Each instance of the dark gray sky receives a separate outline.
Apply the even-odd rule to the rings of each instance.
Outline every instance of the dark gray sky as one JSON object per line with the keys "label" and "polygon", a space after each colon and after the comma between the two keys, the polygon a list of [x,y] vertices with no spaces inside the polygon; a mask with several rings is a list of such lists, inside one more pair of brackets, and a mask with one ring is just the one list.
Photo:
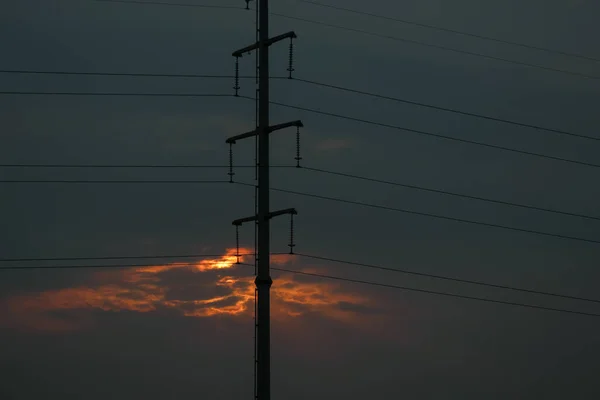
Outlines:
{"label": "dark gray sky", "polygon": [[[459,399],[598,399],[599,321],[595,318],[482,303],[274,272],[272,367],[273,398],[300,399],[364,398]],[[251,268],[211,269],[211,260],[192,269],[7,271],[0,278],[0,398],[33,399],[42,395],[65,399],[239,399],[252,397]],[[297,31],[295,76],[599,137],[599,81],[510,64],[274,17],[270,32]],[[3,185],[0,200],[0,258],[222,253],[236,245],[231,220],[253,213],[253,189],[226,185]],[[273,192],[272,209],[297,207],[297,250],[317,255],[589,297],[597,297],[599,245],[499,230]],[[213,74],[233,73],[231,52],[254,41],[252,11],[100,3],[86,0],[24,0],[0,3],[0,69]],[[230,98],[177,98],[0,96],[0,163],[125,164],[226,164],[225,138],[254,128],[253,102]],[[304,165],[591,215],[600,216],[598,169],[442,140],[273,106],[272,123],[302,118]],[[403,2],[352,0],[333,4],[599,58],[597,45],[599,4],[594,1],[520,1],[430,0]],[[359,96],[277,79],[272,84],[273,100],[473,140],[596,163],[599,143]],[[524,210],[302,171],[273,169],[273,187],[600,240],[599,222]],[[289,0],[272,4],[271,11],[600,77],[600,64],[321,8]],[[232,80],[43,76],[0,74],[0,90],[207,93],[231,93]],[[276,260],[288,268],[407,286],[599,313],[593,304],[529,296],[299,258]],[[226,170],[32,170],[0,168],[0,179],[227,179]],[[273,135],[273,164],[292,164],[295,150],[291,131]],[[287,251],[288,221],[280,218],[272,223],[273,252]],[[272,47],[272,75],[286,74],[287,45]],[[253,162],[252,141],[235,145],[236,163]],[[253,74],[254,57],[242,58],[242,73]],[[240,231],[244,247],[252,245],[251,227]],[[242,81],[242,95],[253,95],[252,81]],[[252,181],[252,171],[237,171],[236,179]]]}

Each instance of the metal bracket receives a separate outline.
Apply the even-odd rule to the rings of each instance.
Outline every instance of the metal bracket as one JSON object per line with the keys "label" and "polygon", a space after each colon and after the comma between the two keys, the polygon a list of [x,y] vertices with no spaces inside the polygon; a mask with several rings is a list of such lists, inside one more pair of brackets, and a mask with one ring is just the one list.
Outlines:
{"label": "metal bracket", "polygon": [[[268,133],[283,129],[290,127],[302,127],[304,126],[301,120],[297,120],[295,121],[289,122],[275,125],[268,127],[267,132]],[[226,143],[231,144],[235,144],[237,140],[243,139],[256,136],[259,134],[259,130],[255,128],[255,130],[238,135],[231,137],[226,140]]]}
{"label": "metal bracket", "polygon": [[[270,212],[267,217],[269,219],[282,215],[289,214],[294,215],[298,215],[297,211],[293,208],[288,208],[290,209],[279,210],[281,211]],[[256,221],[259,218],[256,214],[255,216],[239,219],[233,221],[231,225],[240,226],[246,222]]]}
{"label": "metal bracket", "polygon": [[[286,33],[273,37],[267,40],[266,45],[270,46],[275,43],[288,38],[297,38],[295,31],[291,31]],[[244,53],[248,53],[259,48],[261,42],[256,42],[256,43],[236,51],[232,53],[232,56],[237,57],[242,57]]]}

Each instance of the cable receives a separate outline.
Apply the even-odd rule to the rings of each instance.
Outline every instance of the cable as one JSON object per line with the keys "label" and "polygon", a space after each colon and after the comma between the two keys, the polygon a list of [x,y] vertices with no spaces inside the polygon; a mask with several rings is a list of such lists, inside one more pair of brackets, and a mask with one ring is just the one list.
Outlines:
{"label": "cable", "polygon": [[[496,228],[539,235],[589,243],[600,244],[600,240],[589,239],[559,234],[550,233],[541,231],[519,228],[503,225],[470,220],[459,218],[435,214],[397,208],[361,202],[344,199],[313,194],[271,187],[270,190],[285,193],[331,201],[391,211],[440,219],[469,224]],[[254,186],[253,184],[238,182],[234,183],[245,186]]]}
{"label": "cable", "polygon": [[[196,74],[174,74],[152,73],[131,73],[109,72],[92,72],[70,71],[54,71],[32,70],[0,70],[0,73],[21,74],[59,75],[74,76],[94,76],[127,77],[157,77],[180,78],[206,78],[215,79],[226,78],[233,79],[234,75],[218,75]],[[240,76],[239,78],[249,79],[254,77],[248,76]]]}
{"label": "cable", "polygon": [[487,202],[540,211],[562,215],[571,216],[593,220],[600,220],[600,217],[593,216],[551,209],[505,201],[470,195],[435,189],[414,185],[406,184],[351,174],[317,168],[313,168],[304,166],[301,169],[327,174],[345,177],[378,183],[430,192]]}
{"label": "cable", "polygon": [[555,297],[596,303],[600,303],[600,300],[574,296],[555,293],[521,288],[511,286],[488,283],[479,281],[469,280],[446,276],[430,274],[406,270],[403,270],[368,264],[342,260],[331,258],[299,253],[294,253],[297,255],[303,257],[312,259],[339,263],[381,270],[398,273],[406,274],[450,281],[470,284],[482,286],[528,293]]}
{"label": "cable", "polygon": [[377,98],[423,107],[462,115],[509,124],[522,127],[551,132],[564,135],[598,141],[600,141],[600,137],[590,136],[552,128],[548,128],[532,124],[523,123],[505,119],[469,112],[443,107],[433,105],[394,97],[387,96],[371,92],[362,91],[345,87],[328,84],[299,78],[293,78],[293,80],[309,84],[338,90]]}
{"label": "cable", "polygon": [[[317,168],[303,166],[301,169],[321,173],[395,186],[475,200],[551,213],[593,220],[600,220],[600,217],[545,208],[523,204],[464,194],[436,189],[373,178],[352,174]],[[202,168],[228,168],[228,166],[216,165],[87,165],[65,164],[0,164],[0,168],[14,167],[23,168],[147,168],[151,169],[170,168],[174,169],[181,168],[187,169]],[[135,181],[75,181],[63,180],[59,181],[41,180],[0,180],[0,183],[103,183],[110,184],[114,183],[135,184],[185,184],[208,183],[231,183],[228,181],[200,181],[196,180],[180,181],[157,181],[153,180]],[[295,165],[275,165],[270,168],[288,168],[299,169]],[[255,166],[249,165],[235,166],[235,168],[255,168]]]}
{"label": "cable", "polygon": [[[600,217],[545,208],[523,204],[499,200],[453,192],[413,185],[373,178],[352,174],[304,166],[300,169],[321,173],[401,187],[458,197],[492,203],[540,211],[562,215],[576,217],[593,220],[600,220]],[[154,169],[165,168],[228,168],[228,166],[192,165],[73,165],[65,164],[43,165],[21,164],[0,164],[0,168],[13,167],[38,168],[150,168]],[[142,180],[132,181],[119,180],[103,181],[40,180],[0,180],[0,183],[68,183],[91,184],[95,183],[104,184],[114,184],[118,183],[129,184],[188,184],[211,183],[231,183],[228,181],[203,181],[199,180],[173,181]],[[290,168],[297,169],[298,167],[294,165],[277,165],[270,168]],[[244,166],[237,166],[234,168],[254,168],[256,166],[246,165]]]}
{"label": "cable", "polygon": [[[176,169],[180,168],[184,169],[221,168],[229,168],[229,165],[168,165],[164,164],[160,165],[146,164],[131,165],[123,164],[0,164],[0,168],[117,168],[122,169],[130,168],[137,169],[135,168],[144,169],[159,169],[163,168],[168,169]],[[297,168],[297,165],[270,165],[271,168]],[[234,168],[255,168],[255,165],[234,165]]]}
{"label": "cable", "polygon": [[[120,256],[88,257],[69,257],[23,258],[0,258],[0,262],[35,262],[58,261],[89,261],[112,260],[146,259],[192,258],[200,258],[204,257],[208,258],[213,257],[221,257],[224,255],[222,254],[195,254],[173,255],[156,255],[134,256]],[[241,256],[249,255],[254,255],[254,253],[240,253]],[[87,266],[94,269],[97,266]],[[271,253],[275,255],[280,253]],[[27,268],[27,265],[22,267]],[[87,267],[84,266],[80,268]]]}
{"label": "cable", "polygon": [[210,8],[215,9],[230,9],[245,10],[245,7],[233,6],[209,5],[197,4],[175,3],[166,2],[150,1],[126,0],[92,0],[97,2],[114,3],[132,4],[153,5],[163,5],[185,7]]}
{"label": "cable", "polygon": [[598,62],[600,59],[584,55],[573,53],[552,49],[516,42],[491,37],[437,26],[381,15],[332,5],[308,0],[297,0],[300,2],[310,4],[321,7],[333,9],[367,16],[406,24],[461,35],[516,46],[565,56]]}
{"label": "cable", "polygon": [[65,96],[121,96],[154,97],[234,97],[230,94],[213,94],[191,93],[186,94],[184,93],[112,93],[90,92],[36,92],[14,91],[0,91],[0,95],[42,95]]}
{"label": "cable", "polygon": [[[270,15],[283,18],[310,23],[336,29],[358,33],[375,37],[383,38],[401,42],[453,52],[498,61],[534,68],[588,78],[589,79],[600,79],[600,76],[592,76],[577,72],[555,68],[498,57],[483,54],[424,42],[388,35],[380,34],[373,32],[344,26],[331,24],[319,21],[278,13],[270,12]],[[143,4],[176,5],[190,7],[204,7],[206,6],[191,4],[179,4],[124,0],[99,0],[102,1],[107,1],[123,3],[138,4]],[[237,9],[245,9],[240,7],[233,7]]]}
{"label": "cable", "polygon": [[[236,77],[233,75],[195,74],[183,73],[179,74],[169,73],[137,73],[115,72],[97,72],[75,71],[58,71],[36,70],[0,70],[0,73],[15,74],[52,75],[77,76],[94,76],[117,77],[149,77],[172,78],[192,78],[215,79],[232,79]],[[237,78],[244,79],[256,79],[256,77],[251,75],[241,75]],[[289,77],[281,76],[271,76],[270,79],[284,79],[289,80]]]}
{"label": "cable", "polygon": [[340,30],[363,34],[369,36],[387,39],[400,42],[452,52],[465,55],[473,56],[496,61],[500,61],[512,64],[554,72],[577,76],[589,79],[600,79],[600,76],[589,75],[582,73],[525,62],[494,56],[484,54],[435,44],[394,36],[377,33],[370,31],[338,25],[297,17],[275,13],[271,13],[271,15],[304,22],[310,23]]}
{"label": "cable", "polygon": [[524,303],[511,302],[478,297],[463,295],[452,293],[421,289],[394,285],[347,278],[337,276],[306,272],[281,268],[273,267],[270,269],[279,271],[302,275],[328,279],[355,283],[380,287],[384,287],[394,289],[451,297],[484,302],[515,306],[543,310],[582,315],[596,317],[600,317],[600,314],[577,311],[565,309],[561,309],[541,306]]}
{"label": "cable", "polygon": [[[113,264],[111,265],[59,265],[37,266],[14,266],[0,267],[0,271],[7,270],[42,270],[65,269],[113,269],[144,267],[153,267],[157,264]],[[188,266],[195,265],[190,263],[182,263],[177,266]]]}
{"label": "cable", "polygon": [[[326,116],[353,121],[386,128],[404,131],[453,141],[511,152],[569,163],[591,167],[600,168],[600,164],[597,164],[564,158],[558,157],[522,150],[465,139],[419,130],[379,122],[357,118],[345,115],[332,113],[309,108],[291,105],[279,102],[271,101],[270,104],[276,105],[287,108],[294,109]],[[253,100],[252,98],[245,96],[237,96],[240,98]]]}
{"label": "cable", "polygon": [[[391,288],[399,290],[412,291],[422,293],[438,295],[499,304],[523,307],[543,310],[583,315],[589,316],[600,317],[600,314],[589,313],[564,309],[553,308],[523,303],[511,302],[463,295],[452,293],[434,291],[430,290],[406,287],[380,283],[341,277],[316,273],[312,273],[282,268],[276,267],[271,267],[272,270],[313,277],[349,282],[374,286]],[[123,264],[119,265],[72,265],[68,266],[64,265],[40,266],[18,266],[0,267],[0,271],[5,270],[37,270],[44,269],[48,270],[61,269],[113,268],[124,268],[151,267],[156,265],[142,264]],[[244,263],[237,263],[233,265],[241,265],[254,267],[254,264]],[[192,265],[188,263],[187,266]]]}
{"label": "cable", "polygon": [[162,180],[0,180],[0,184],[8,184],[12,183],[19,184],[93,184],[212,184],[231,183],[227,180],[185,180],[187,181],[180,180],[176,181]]}
{"label": "cable", "polygon": [[[408,104],[461,115],[494,121],[527,128],[598,141],[600,141],[600,137],[595,137],[553,128],[543,127],[538,125],[519,122],[501,118],[465,111],[399,98],[384,95],[316,81],[307,79],[297,78],[292,79],[296,81],[316,86],[324,87],[347,92],[377,98]],[[25,74],[41,74],[60,75],[107,76],[149,77],[190,78],[234,78],[234,76],[224,75],[184,74],[135,73],[101,72],[61,71],[21,70],[0,70],[0,73]],[[275,76],[271,79],[284,79],[289,81],[289,77]],[[254,76],[241,76],[238,78],[250,79],[254,79]]]}

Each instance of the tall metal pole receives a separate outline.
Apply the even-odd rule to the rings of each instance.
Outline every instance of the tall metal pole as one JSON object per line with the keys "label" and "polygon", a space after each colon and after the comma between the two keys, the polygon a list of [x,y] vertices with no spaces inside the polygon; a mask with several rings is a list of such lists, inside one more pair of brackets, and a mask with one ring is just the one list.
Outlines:
{"label": "tall metal pole", "polygon": [[[297,211],[292,208],[271,212],[269,196],[270,187],[269,176],[269,137],[272,132],[291,127],[299,128],[303,126],[302,121],[298,120],[270,126],[269,109],[270,105],[269,92],[269,46],[284,39],[290,39],[290,65],[288,71],[293,71],[292,62],[292,40],[297,37],[293,30],[269,39],[269,19],[268,0],[258,0],[258,42],[236,51],[232,54],[236,59],[236,83],[234,87],[236,96],[238,95],[239,79],[238,59],[245,54],[254,50],[258,50],[258,127],[253,131],[241,134],[228,138],[226,143],[233,145],[236,141],[251,137],[258,137],[258,204],[257,215],[233,221],[233,225],[238,226],[246,222],[255,221],[257,225],[257,275],[255,281],[257,294],[256,309],[256,391],[255,395],[258,400],[270,400],[270,289],[273,282],[270,275],[270,219],[285,214],[296,215]],[[230,169],[232,169],[232,162],[230,157]],[[292,242],[289,247],[294,247]],[[234,174],[230,171],[230,176]]]}
{"label": "tall metal pole", "polygon": [[259,141],[258,218],[258,271],[255,283],[258,291],[257,338],[257,399],[262,400],[270,400],[270,290],[272,283],[270,275],[270,231],[269,166],[269,43],[269,19],[268,0],[259,0],[259,117],[258,137]]}

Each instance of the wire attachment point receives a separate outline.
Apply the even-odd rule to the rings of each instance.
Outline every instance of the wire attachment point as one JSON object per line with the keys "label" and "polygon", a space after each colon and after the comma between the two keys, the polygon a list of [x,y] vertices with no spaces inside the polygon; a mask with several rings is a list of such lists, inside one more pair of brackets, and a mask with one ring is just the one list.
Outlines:
{"label": "wire attachment point", "polygon": [[288,246],[290,247],[290,251],[289,254],[294,254],[293,249],[295,247],[294,240],[294,213],[290,213],[290,219],[291,217],[290,224],[290,242]]}
{"label": "wire attachment point", "polygon": [[292,74],[293,70],[294,72],[293,63],[293,37],[290,37],[289,52],[289,65],[287,71],[289,72],[288,79],[293,79]]}
{"label": "wire attachment point", "polygon": [[240,264],[240,260],[239,245],[239,225],[237,225],[235,226],[236,230],[236,264]]}
{"label": "wire attachment point", "polygon": [[239,75],[239,56],[236,56],[235,59],[235,79],[234,84],[235,96],[238,97],[239,95],[240,84],[238,83],[240,82]]}
{"label": "wire attachment point", "polygon": [[229,157],[229,172],[228,174],[230,178],[229,182],[231,183],[235,183],[233,181],[233,177],[235,174],[233,171],[233,142],[230,142]]}
{"label": "wire attachment point", "polygon": [[300,160],[302,160],[302,158],[300,155],[300,126],[297,126],[296,137],[296,158],[295,156],[296,163],[296,167],[298,168],[302,167],[300,165]]}

